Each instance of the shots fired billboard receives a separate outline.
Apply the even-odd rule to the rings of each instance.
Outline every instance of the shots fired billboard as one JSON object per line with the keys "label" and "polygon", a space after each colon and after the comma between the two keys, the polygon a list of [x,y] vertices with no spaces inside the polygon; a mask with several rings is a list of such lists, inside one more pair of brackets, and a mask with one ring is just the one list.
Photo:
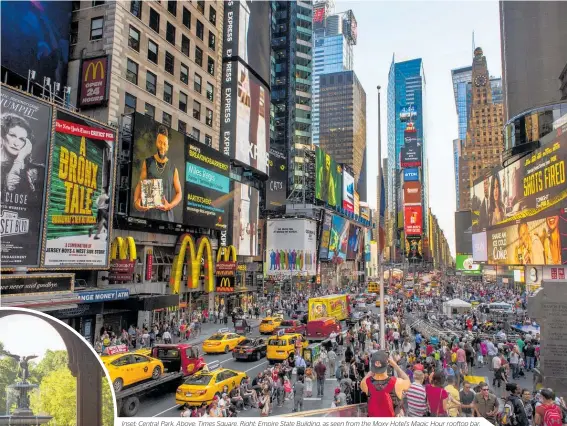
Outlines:
{"label": "shots fired billboard", "polygon": [[115,130],[73,114],[57,110],[56,118],[55,135],[52,145],[50,179],[48,186],[47,216],[45,225],[44,266],[74,268],[107,267],[109,258],[109,237],[112,223],[111,216],[113,203],[114,179]]}
{"label": "shots fired billboard", "polygon": [[42,230],[42,221],[52,126],[53,111],[50,105],[2,85],[0,123],[2,148],[0,152],[1,170],[0,183],[1,193],[0,212],[1,262],[2,267],[12,267],[23,266],[30,267],[39,266]]}
{"label": "shots fired billboard", "polygon": [[265,202],[267,210],[280,207],[285,205],[287,197],[287,158],[285,154],[271,148],[269,156],[269,178],[265,186]]}
{"label": "shots fired billboard", "polygon": [[473,233],[489,230],[499,225],[512,224],[520,220],[524,221],[542,213],[547,210],[557,209],[565,205],[567,198],[567,181],[565,164],[567,157],[567,132],[562,133],[556,129],[551,142],[518,161],[503,169],[498,170],[489,176],[476,182],[471,192],[472,218]]}
{"label": "shots fired billboard", "polygon": [[317,199],[326,203],[332,207],[337,208],[342,205],[342,167],[335,162],[334,158],[327,154],[320,148],[316,146],[316,181],[315,196]]}
{"label": "shots fired billboard", "polygon": [[317,265],[316,251],[317,249],[317,222],[307,219],[290,219],[276,220],[267,220],[267,230],[266,234],[267,242],[267,262],[268,266],[267,275],[312,276],[316,275]]}
{"label": "shots fired billboard", "polygon": [[404,208],[404,226],[405,234],[409,236],[414,236],[422,234],[422,226],[423,222],[422,211],[422,205],[414,205],[408,206],[407,204]]}
{"label": "shots fired billboard", "polygon": [[355,194],[354,185],[354,178],[352,174],[343,168],[343,199],[342,206],[346,211],[354,213]]}

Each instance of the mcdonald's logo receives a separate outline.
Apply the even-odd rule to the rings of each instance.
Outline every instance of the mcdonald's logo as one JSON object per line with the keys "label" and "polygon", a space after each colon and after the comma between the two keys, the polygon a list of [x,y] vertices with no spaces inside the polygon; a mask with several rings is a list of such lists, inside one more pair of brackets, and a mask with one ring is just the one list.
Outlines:
{"label": "mcdonald's logo", "polygon": [[201,237],[196,244],[194,238],[189,234],[182,234],[178,240],[175,257],[173,262],[170,280],[170,286],[174,294],[179,294],[184,262],[186,262],[189,271],[187,284],[189,288],[194,289],[198,288],[201,265],[201,259],[204,259],[205,281],[205,292],[213,292],[215,288],[214,283],[214,273],[212,251],[210,240],[206,237]]}
{"label": "mcdonald's logo", "polygon": [[219,277],[217,278],[217,282],[216,291],[219,292],[234,292],[234,278],[230,277]]}
{"label": "mcdonald's logo", "polygon": [[217,256],[216,261],[219,262],[223,260],[226,261],[232,260],[234,262],[238,261],[237,260],[237,253],[236,248],[232,245],[230,245],[226,247],[219,247],[217,254]]}
{"label": "mcdonald's logo", "polygon": [[124,238],[120,237],[116,237],[111,244],[111,248],[110,259],[111,261],[109,275],[109,280],[114,281],[132,281],[137,255],[135,242],[132,237],[128,237]]}
{"label": "mcdonald's logo", "polygon": [[[91,80],[101,80],[105,78],[105,72],[106,58],[102,59],[90,62],[88,66],[84,75],[84,80],[85,82],[89,81],[88,77],[89,75],[89,71],[91,71]],[[100,69],[100,76],[98,76],[98,72]]]}

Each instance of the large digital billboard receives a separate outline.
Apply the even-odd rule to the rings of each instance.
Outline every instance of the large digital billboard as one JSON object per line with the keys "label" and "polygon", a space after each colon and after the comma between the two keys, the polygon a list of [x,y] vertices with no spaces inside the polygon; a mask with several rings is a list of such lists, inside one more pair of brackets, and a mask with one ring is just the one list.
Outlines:
{"label": "large digital billboard", "polygon": [[456,254],[465,254],[472,253],[472,233],[471,210],[465,211],[459,211],[455,212],[455,232]]}
{"label": "large digital billboard", "polygon": [[416,181],[411,181],[403,183],[403,200],[404,204],[421,204],[422,198],[422,192],[421,183]]}
{"label": "large digital billboard", "polygon": [[413,168],[422,167],[421,146],[416,142],[409,143],[407,141],[401,149],[400,164],[402,168]]}
{"label": "large digital billboard", "polygon": [[324,215],[322,226],[320,245],[319,254],[319,258],[323,260],[328,260],[329,246],[330,239],[333,214],[326,211]]}
{"label": "large digital billboard", "polygon": [[251,186],[233,180],[232,215],[232,229],[229,230],[229,235],[233,235],[231,243],[236,249],[238,255],[245,256],[258,256],[258,229],[257,231],[259,216],[259,191]]}
{"label": "large digital billboard", "polygon": [[473,234],[496,226],[511,223],[538,215],[548,209],[557,209],[564,205],[567,198],[567,184],[565,163],[567,158],[567,132],[561,132],[557,128],[552,142],[536,150],[531,154],[503,169],[496,171],[489,176],[476,182],[471,192]]}
{"label": "large digital billboard", "polygon": [[417,168],[407,168],[405,169],[404,170],[404,182],[415,181],[419,181],[419,169]]}
{"label": "large digital billboard", "polygon": [[265,186],[265,204],[267,210],[280,207],[285,205],[287,197],[287,158],[285,154],[273,149],[270,149],[269,158],[269,178]]}
{"label": "large digital billboard", "polygon": [[0,124],[1,132],[0,167],[0,184],[1,192],[0,215],[1,255],[1,267],[24,266],[28,267],[39,266],[39,256],[41,245],[43,211],[52,125],[53,112],[51,106],[36,99],[17,92],[2,85]]}
{"label": "large digital billboard", "polygon": [[354,204],[355,200],[354,193],[355,193],[354,186],[354,178],[352,174],[343,168],[343,198],[342,207],[346,210],[350,212],[354,212]]}
{"label": "large digital billboard", "polygon": [[315,197],[333,207],[337,208],[342,205],[342,167],[336,163],[332,157],[324,152],[321,148],[317,147],[316,150],[316,180]]}
{"label": "large digital billboard", "polygon": [[277,220],[267,220],[267,229],[266,233],[267,243],[267,247],[266,251],[268,264],[267,275],[303,275],[312,276],[316,275],[317,266],[316,249],[316,236],[317,224],[315,221],[307,219],[289,219]]}
{"label": "large digital billboard", "polygon": [[43,265],[52,267],[84,268],[95,267],[104,267],[108,265],[114,191],[114,178],[115,130],[76,115],[57,110],[54,140],[52,144],[50,175],[44,237],[45,239]]}
{"label": "large digital billboard", "polygon": [[270,129],[270,95],[268,87],[264,84],[244,65],[237,61],[228,61],[223,64],[222,105],[221,132],[221,151],[227,156],[246,166],[249,166],[264,174],[268,174],[268,160]]}
{"label": "large digital billboard", "polygon": [[422,226],[423,222],[422,211],[422,205],[405,205],[404,208],[404,227],[406,235],[422,235]]}
{"label": "large digital billboard", "polygon": [[482,275],[482,267],[480,264],[474,263],[472,255],[468,254],[457,254],[456,259],[456,271],[462,271],[463,274],[468,275]]}
{"label": "large digital billboard", "polygon": [[264,84],[270,84],[270,62],[271,46],[270,42],[271,28],[271,14],[269,2],[244,0],[242,1],[230,1],[224,2],[224,26],[223,59],[230,59],[240,58],[263,79]]}
{"label": "large digital billboard", "polygon": [[333,216],[333,217],[329,243],[328,260],[346,260],[347,250],[348,252],[349,226],[349,221],[337,215]]}
{"label": "large digital billboard", "polygon": [[50,78],[52,83],[58,82],[62,87],[67,84],[67,67],[69,59],[69,31],[71,20],[72,1],[2,1],[1,6],[1,65],[25,78],[28,78],[28,70],[36,71],[36,81],[42,84],[44,76]]}
{"label": "large digital billboard", "polygon": [[485,231],[480,233],[472,234],[472,242],[473,260],[476,262],[485,262],[488,260],[487,239],[487,235]]}
{"label": "large digital billboard", "polygon": [[362,228],[351,223],[349,229],[348,243],[347,252],[347,260],[355,260],[360,250],[361,239],[363,239],[363,232]]}
{"label": "large digital billboard", "polygon": [[405,253],[408,260],[413,261],[418,261],[422,260],[423,256],[422,240],[420,236],[409,236],[405,238]]}

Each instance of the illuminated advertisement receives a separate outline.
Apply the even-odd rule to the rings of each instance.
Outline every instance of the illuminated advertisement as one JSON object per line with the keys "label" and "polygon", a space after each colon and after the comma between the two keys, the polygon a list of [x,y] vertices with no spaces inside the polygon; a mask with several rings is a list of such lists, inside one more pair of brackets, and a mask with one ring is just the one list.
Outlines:
{"label": "illuminated advertisement", "polygon": [[355,260],[360,250],[360,244],[363,237],[363,229],[353,224],[350,224],[349,231],[347,253],[347,260]]}
{"label": "illuminated advertisement", "polygon": [[350,212],[354,212],[354,178],[352,174],[347,171],[343,167],[343,200],[342,205],[344,209]]}
{"label": "illuminated advertisement", "polygon": [[403,183],[403,195],[404,199],[403,200],[404,204],[421,204],[422,193],[421,186],[421,182],[411,181]]}
{"label": "illuminated advertisement", "polygon": [[320,148],[316,146],[316,180],[315,197],[331,206],[336,208],[342,206],[342,167],[336,163],[334,159]]}
{"label": "illuminated advertisement", "polygon": [[457,254],[456,259],[456,271],[462,271],[463,274],[468,275],[482,275],[482,268],[480,264],[474,263],[472,255],[468,254]]}
{"label": "illuminated advertisement", "polygon": [[422,260],[423,254],[422,244],[422,240],[420,236],[409,236],[405,238],[405,250],[406,256],[409,260],[414,261],[418,261]]}
{"label": "illuminated advertisement", "polygon": [[461,254],[471,253],[472,249],[471,213],[468,209],[467,211],[459,211],[455,212],[455,231],[456,253]]}
{"label": "illuminated advertisement", "polygon": [[329,212],[325,212],[322,227],[320,245],[319,254],[319,258],[323,260],[328,260],[329,246],[331,230],[333,215]]}
{"label": "illuminated advertisement", "polygon": [[403,170],[404,176],[404,182],[415,181],[419,181],[419,169],[417,168],[407,168]]}
{"label": "illuminated advertisement", "polygon": [[354,214],[356,215],[360,215],[360,196],[358,192],[356,190],[354,193]]}
{"label": "illuminated advertisement", "polygon": [[258,233],[257,229],[259,217],[259,191],[251,186],[234,181],[233,183],[232,214],[232,232],[228,233],[232,235],[232,244],[236,249],[238,255],[245,256],[258,256]]}
{"label": "illuminated advertisement", "polygon": [[414,106],[413,105],[409,105],[407,106],[402,108],[399,115],[400,121],[405,122],[414,121],[417,117],[417,112]]}
{"label": "illuminated advertisement", "polygon": [[328,260],[346,260],[348,248],[349,230],[349,221],[339,216],[335,215],[333,217],[329,243]]}
{"label": "illuminated advertisement", "polygon": [[488,264],[517,265],[560,265],[567,262],[567,256],[562,255],[562,251],[567,245],[567,215],[564,211],[556,212],[538,219],[521,222],[517,224],[500,227],[487,232]]}
{"label": "illuminated advertisement", "polygon": [[476,182],[471,192],[473,234],[504,224],[509,224],[532,217],[541,213],[548,209],[556,209],[564,205],[567,198],[567,188],[565,162],[567,155],[567,132],[561,133],[556,130],[552,142],[505,168],[497,171],[484,179]]}
{"label": "illuminated advertisement", "polygon": [[57,267],[107,267],[109,259],[109,238],[111,223],[114,188],[114,159],[115,131],[112,129],[73,114],[57,110],[55,132],[51,157],[51,169],[48,194],[43,265]]}
{"label": "illuminated advertisement", "polygon": [[473,260],[476,262],[487,262],[488,258],[487,240],[487,236],[486,232],[480,232],[482,233],[472,234],[472,242]]}
{"label": "illuminated advertisement", "polygon": [[371,261],[371,250],[372,236],[372,232],[369,228],[364,231],[365,232],[364,243],[364,258],[367,263]]}
{"label": "illuminated advertisement", "polygon": [[268,266],[267,275],[305,275],[312,276],[316,275],[317,266],[316,249],[316,236],[317,224],[315,221],[306,219],[285,219],[281,220],[268,220],[266,233],[267,243],[267,260]]}
{"label": "illuminated advertisement", "polygon": [[422,205],[409,206],[405,205],[404,208],[404,227],[406,235],[422,235],[422,225],[423,221],[422,216]]}
{"label": "illuminated advertisement", "polygon": [[81,108],[92,106],[97,106],[103,104],[107,101],[107,89],[108,67],[109,63],[107,55],[102,57],[84,59],[81,64],[81,71],[79,83],[79,88],[78,103]]}
{"label": "illuminated advertisement", "polygon": [[285,205],[287,197],[287,159],[285,154],[275,150],[271,149],[269,156],[269,178],[265,186],[265,197],[266,209],[277,208]]}
{"label": "illuminated advertisement", "polygon": [[0,159],[1,163],[0,174],[1,201],[0,208],[1,264],[4,267],[21,266],[39,266],[39,255],[42,238],[42,219],[52,125],[53,107],[34,98],[19,93],[2,85],[1,101],[2,109],[0,116],[1,138]]}
{"label": "illuminated advertisement", "polygon": [[402,168],[414,168],[422,166],[421,151],[421,146],[417,142],[413,143],[407,143],[407,141],[401,149],[400,164]]}

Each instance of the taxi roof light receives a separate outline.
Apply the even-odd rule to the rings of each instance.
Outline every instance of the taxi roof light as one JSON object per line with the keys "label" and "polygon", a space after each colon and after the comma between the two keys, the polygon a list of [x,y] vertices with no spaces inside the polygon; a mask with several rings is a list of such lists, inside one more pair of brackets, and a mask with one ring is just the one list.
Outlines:
{"label": "taxi roof light", "polygon": [[103,355],[113,355],[125,353],[129,352],[128,346],[126,345],[113,345],[115,346],[110,346],[106,348],[105,349]]}
{"label": "taxi roof light", "polygon": [[230,332],[229,328],[222,328],[218,330],[218,333],[228,333]]}

